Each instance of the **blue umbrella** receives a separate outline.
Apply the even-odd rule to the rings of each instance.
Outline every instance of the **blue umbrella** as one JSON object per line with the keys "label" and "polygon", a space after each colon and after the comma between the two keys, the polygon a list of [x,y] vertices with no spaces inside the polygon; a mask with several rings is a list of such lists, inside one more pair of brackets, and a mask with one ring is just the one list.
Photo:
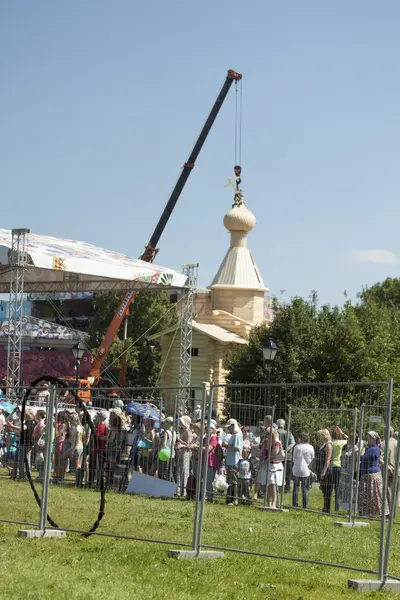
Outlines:
{"label": "blue umbrella", "polygon": [[5,412],[9,413],[9,414],[13,412],[16,407],[16,405],[10,402],[6,401],[1,401],[0,404],[0,408],[2,408]]}
{"label": "blue umbrella", "polygon": [[144,418],[151,418],[158,421],[160,417],[160,411],[154,407],[149,405],[149,404],[130,401],[125,405],[124,410],[128,413],[135,414]]}

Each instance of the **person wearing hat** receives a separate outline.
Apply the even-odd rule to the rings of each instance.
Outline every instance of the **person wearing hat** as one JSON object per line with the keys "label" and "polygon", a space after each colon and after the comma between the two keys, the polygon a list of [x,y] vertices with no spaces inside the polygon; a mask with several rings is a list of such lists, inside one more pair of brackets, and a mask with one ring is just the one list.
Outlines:
{"label": "person wearing hat", "polygon": [[226,458],[227,478],[227,483],[229,486],[227,493],[226,503],[230,505],[238,505],[238,467],[239,461],[242,455],[243,443],[243,437],[237,420],[231,418],[227,422],[225,428],[230,436],[228,440],[223,443],[227,450]]}

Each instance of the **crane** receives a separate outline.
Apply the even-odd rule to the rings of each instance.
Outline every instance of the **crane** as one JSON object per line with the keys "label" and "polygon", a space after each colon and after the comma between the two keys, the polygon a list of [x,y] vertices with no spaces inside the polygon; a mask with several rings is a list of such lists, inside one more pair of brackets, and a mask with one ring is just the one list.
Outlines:
{"label": "crane", "polygon": [[[153,262],[158,252],[157,245],[194,166],[197,158],[203,146],[233,82],[237,82],[242,79],[242,75],[233,70],[228,70],[225,81],[208,117],[188,158],[166,204],[162,214],[148,242],[140,259],[146,262]],[[100,378],[101,370],[110,348],[122,323],[125,322],[124,336],[126,339],[127,324],[126,320],[130,313],[130,308],[136,293],[131,291],[124,295],[103,338],[97,351],[88,377],[97,382]],[[121,375],[121,383],[125,384],[126,364],[126,353],[122,356]]]}

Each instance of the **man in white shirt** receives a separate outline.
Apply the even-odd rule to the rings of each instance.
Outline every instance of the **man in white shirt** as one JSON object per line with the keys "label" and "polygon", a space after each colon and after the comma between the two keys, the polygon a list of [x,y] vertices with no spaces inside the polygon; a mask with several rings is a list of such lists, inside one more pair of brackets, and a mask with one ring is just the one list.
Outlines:
{"label": "man in white shirt", "polygon": [[313,446],[310,445],[309,441],[309,437],[307,433],[301,433],[299,441],[293,448],[293,458],[292,471],[294,484],[292,501],[293,507],[298,507],[298,495],[300,484],[302,488],[302,502],[303,508],[307,508],[308,502],[308,493],[310,485],[310,479],[311,471],[309,467],[315,455]]}

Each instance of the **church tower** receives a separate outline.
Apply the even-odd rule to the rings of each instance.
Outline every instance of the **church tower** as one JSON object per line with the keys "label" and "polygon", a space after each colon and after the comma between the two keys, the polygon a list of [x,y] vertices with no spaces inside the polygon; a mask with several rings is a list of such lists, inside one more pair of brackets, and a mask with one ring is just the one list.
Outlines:
{"label": "church tower", "polygon": [[[196,291],[194,303],[194,317],[192,321],[193,335],[191,353],[191,384],[198,387],[192,397],[194,403],[200,399],[202,382],[212,382],[221,387],[226,383],[226,362],[235,346],[248,343],[248,338],[251,328],[265,322],[264,301],[265,293],[269,291],[265,286],[254,259],[247,245],[247,236],[256,224],[256,218],[244,203],[241,191],[236,188],[234,206],[224,215],[223,222],[230,235],[230,245],[214,278],[208,289]],[[179,380],[180,357],[179,324],[170,329],[151,336],[149,339],[158,339],[161,344],[163,369],[160,380],[162,386],[176,386]],[[214,402],[221,407],[225,400],[225,388],[217,387],[214,392]]]}
{"label": "church tower", "polygon": [[247,246],[247,235],[254,228],[256,221],[254,214],[247,208],[241,196],[235,195],[235,205],[225,215],[223,221],[225,227],[230,233],[230,246],[209,288],[211,292],[209,299],[209,311],[202,311],[196,318],[201,323],[211,322],[246,338],[252,326],[262,324],[265,320],[264,305],[265,293],[269,291],[265,286],[252,254]]}

